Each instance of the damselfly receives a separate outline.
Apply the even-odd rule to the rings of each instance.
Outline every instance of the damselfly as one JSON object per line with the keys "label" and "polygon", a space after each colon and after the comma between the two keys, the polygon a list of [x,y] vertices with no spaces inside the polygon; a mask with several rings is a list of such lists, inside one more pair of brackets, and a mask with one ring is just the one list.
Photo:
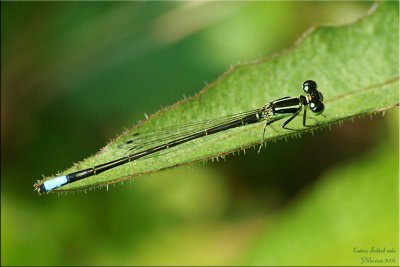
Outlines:
{"label": "damselfly", "polygon": [[[263,133],[263,141],[267,126],[283,118],[290,117],[280,126],[285,129],[294,130],[287,127],[290,122],[303,111],[303,125],[306,126],[307,110],[309,108],[313,114],[320,115],[324,110],[323,97],[322,93],[317,90],[317,85],[313,80],[308,80],[303,83],[303,89],[306,95],[301,95],[297,97],[284,97],[268,103],[258,109],[247,112],[227,116],[222,118],[214,119],[215,123],[208,121],[191,125],[184,125],[173,129],[186,129],[172,134],[171,129],[167,130],[161,130],[148,135],[144,138],[136,140],[134,152],[126,156],[86,169],[49,179],[45,181],[40,181],[34,185],[35,189],[41,194],[88,177],[93,176],[135,160],[175,147],[193,140],[216,134],[231,129],[265,121],[265,125]],[[126,144],[130,144],[133,141],[127,141]],[[141,146],[143,150],[138,150]],[[164,135],[168,132],[168,136]],[[196,125],[196,127],[191,126]]]}

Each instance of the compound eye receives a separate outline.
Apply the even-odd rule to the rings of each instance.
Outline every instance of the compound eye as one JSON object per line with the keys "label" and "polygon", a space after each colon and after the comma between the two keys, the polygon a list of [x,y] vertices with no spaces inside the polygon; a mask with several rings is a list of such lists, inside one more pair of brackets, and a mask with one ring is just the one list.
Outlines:
{"label": "compound eye", "polygon": [[303,83],[303,88],[304,92],[308,94],[314,91],[316,91],[317,87],[317,85],[315,81],[311,80],[308,80]]}
{"label": "compound eye", "polygon": [[321,102],[311,101],[309,105],[311,110],[314,114],[318,115],[322,113],[323,113],[324,109],[324,104]]}

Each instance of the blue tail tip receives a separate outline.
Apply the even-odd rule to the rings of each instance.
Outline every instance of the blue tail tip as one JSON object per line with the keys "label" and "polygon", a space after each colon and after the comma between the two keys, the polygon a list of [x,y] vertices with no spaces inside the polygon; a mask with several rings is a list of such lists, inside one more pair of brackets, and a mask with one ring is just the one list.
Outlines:
{"label": "blue tail tip", "polygon": [[46,193],[67,183],[68,183],[68,177],[66,176],[60,176],[48,180],[44,182],[41,184],[35,184],[34,186],[35,188],[38,192],[40,194]]}

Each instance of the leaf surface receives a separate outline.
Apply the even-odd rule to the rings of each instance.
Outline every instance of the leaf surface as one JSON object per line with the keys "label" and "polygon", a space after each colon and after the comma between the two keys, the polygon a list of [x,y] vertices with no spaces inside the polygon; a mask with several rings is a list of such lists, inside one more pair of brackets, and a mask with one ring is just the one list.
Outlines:
{"label": "leaf surface", "polygon": [[[128,130],[107,145],[96,154],[76,164],[60,174],[66,174],[98,165],[121,157],[121,146],[133,137],[135,132],[156,132],[163,128],[217,118],[258,108],[273,100],[286,96],[297,96],[303,93],[302,88],[303,81],[310,79],[317,81],[319,90],[324,94],[325,111],[323,115],[318,117],[309,115],[308,124],[323,126],[364,114],[377,112],[398,106],[399,67],[398,36],[398,2],[385,2],[380,5],[366,17],[352,24],[336,27],[320,27],[310,30],[290,49],[262,60],[233,67],[195,96],[179,102],[154,114],[148,119]],[[71,191],[107,185],[164,169],[217,157],[262,143],[263,123],[229,130],[212,138],[200,140],[196,144],[179,146],[170,151],[147,159],[138,160],[61,187],[53,191]],[[265,142],[310,130],[303,127],[300,116],[289,125],[299,131],[283,130],[279,126],[283,121],[278,122],[273,128],[267,128]],[[47,177],[42,182],[53,177]]]}

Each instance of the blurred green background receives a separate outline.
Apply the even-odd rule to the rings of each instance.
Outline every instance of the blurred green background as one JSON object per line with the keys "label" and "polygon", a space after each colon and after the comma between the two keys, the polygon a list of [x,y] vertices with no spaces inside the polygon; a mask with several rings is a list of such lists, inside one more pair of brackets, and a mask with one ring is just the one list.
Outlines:
{"label": "blurred green background", "polygon": [[[261,58],[288,47],[312,25],[349,23],[365,15],[371,2],[1,2],[1,265],[8,265],[276,265],[360,265],[362,255],[353,252],[354,248],[367,249],[378,247],[394,248],[396,253],[367,255],[377,258],[398,258],[398,110],[357,119],[301,138],[269,144],[259,155],[253,149],[243,155],[227,157],[227,161],[194,165],[163,172],[104,190],[58,196],[54,194],[40,197],[33,191],[33,183],[44,175],[53,174],[98,151],[107,141],[149,114],[199,91],[206,84],[214,80],[233,64]],[[312,164],[314,157],[320,157],[318,166]]]}

